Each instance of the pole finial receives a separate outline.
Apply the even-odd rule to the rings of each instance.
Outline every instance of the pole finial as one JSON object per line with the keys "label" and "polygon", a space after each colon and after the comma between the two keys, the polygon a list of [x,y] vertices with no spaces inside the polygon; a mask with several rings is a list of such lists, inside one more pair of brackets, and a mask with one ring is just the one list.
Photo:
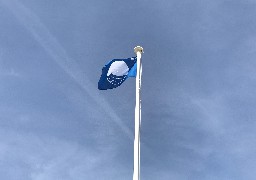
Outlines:
{"label": "pole finial", "polygon": [[137,52],[139,52],[144,53],[143,48],[140,46],[136,46],[134,49],[135,54],[137,54]]}

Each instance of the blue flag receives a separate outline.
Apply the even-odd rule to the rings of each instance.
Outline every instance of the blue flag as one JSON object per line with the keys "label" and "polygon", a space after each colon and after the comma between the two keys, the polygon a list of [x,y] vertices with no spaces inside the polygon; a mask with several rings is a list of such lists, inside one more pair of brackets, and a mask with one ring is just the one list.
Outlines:
{"label": "blue flag", "polygon": [[123,59],[113,59],[102,68],[102,74],[98,83],[98,89],[100,90],[104,90],[111,89],[115,88],[119,86],[129,77],[136,77],[137,63],[136,64],[137,60],[136,56],[131,58]]}

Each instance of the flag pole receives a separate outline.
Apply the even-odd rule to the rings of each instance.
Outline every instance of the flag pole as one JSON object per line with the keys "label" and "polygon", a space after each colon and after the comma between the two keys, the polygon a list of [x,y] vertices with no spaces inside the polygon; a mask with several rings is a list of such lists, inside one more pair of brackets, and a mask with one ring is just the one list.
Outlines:
{"label": "flag pole", "polygon": [[140,180],[140,134],[141,116],[141,101],[140,97],[141,81],[142,69],[141,56],[143,52],[143,48],[140,46],[136,46],[134,49],[135,54],[136,52],[137,58],[137,66],[136,85],[136,96],[135,115],[135,128],[134,147],[134,165],[133,180]]}

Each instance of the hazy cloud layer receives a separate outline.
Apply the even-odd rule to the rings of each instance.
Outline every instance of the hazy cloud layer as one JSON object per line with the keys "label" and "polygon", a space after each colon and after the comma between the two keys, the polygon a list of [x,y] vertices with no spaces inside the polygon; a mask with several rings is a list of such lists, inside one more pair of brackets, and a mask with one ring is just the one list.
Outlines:
{"label": "hazy cloud layer", "polygon": [[224,179],[255,179],[256,173],[255,117],[256,97],[255,93],[256,87],[256,28],[256,1],[251,0],[243,1],[218,0],[214,1],[176,1],[116,1],[110,0],[102,2],[89,0],[64,1],[0,0],[0,124],[0,179],[48,180],[67,179],[125,180],[132,179],[133,167],[133,140],[135,93],[135,79],[130,79],[117,89],[109,91],[97,91],[97,84],[103,64],[113,58],[125,58],[134,56],[133,47],[141,44],[145,50],[143,57],[142,108],[142,132],[141,179],[153,180],[186,179],[205,180]]}

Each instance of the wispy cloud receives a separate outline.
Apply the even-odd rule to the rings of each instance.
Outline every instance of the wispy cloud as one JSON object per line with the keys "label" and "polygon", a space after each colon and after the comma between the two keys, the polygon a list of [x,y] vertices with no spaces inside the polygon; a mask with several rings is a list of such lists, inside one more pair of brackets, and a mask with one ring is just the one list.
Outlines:
{"label": "wispy cloud", "polygon": [[[115,155],[114,151],[112,149],[108,149],[93,151],[85,146],[80,145],[74,142],[68,141],[61,139],[45,136],[41,137],[34,134],[24,133],[0,128],[0,166],[1,168],[0,179],[8,179],[17,177],[19,179],[44,180],[53,180],[60,179],[64,180],[71,179],[94,179],[99,180],[104,177],[113,179],[115,175],[109,166],[103,166],[103,164],[107,163],[113,159]],[[122,172],[122,167],[118,167],[119,171]],[[120,180],[122,173],[118,174]],[[15,170],[15,174],[13,174],[14,168]]]}
{"label": "wispy cloud", "polygon": [[79,66],[74,59],[70,58],[65,50],[60,44],[57,39],[53,36],[44,24],[40,21],[39,17],[19,1],[13,0],[1,0],[2,4],[5,5],[24,26],[40,44],[45,50],[52,58],[85,92],[101,107],[102,107],[111,118],[124,132],[132,141],[133,137],[133,134],[129,128],[123,123],[121,119],[118,115],[112,108],[110,104],[96,91],[95,92],[95,87],[90,81],[84,73],[79,67]]}
{"label": "wispy cloud", "polygon": [[21,74],[16,71],[12,68],[8,70],[4,69],[0,69],[0,76],[5,76],[14,77],[18,78],[16,77],[21,77]]}
{"label": "wispy cloud", "polygon": [[4,56],[2,55],[4,54],[0,48],[0,76],[4,76],[17,77],[21,77],[21,74],[17,72],[14,68],[7,68],[3,67]]}

